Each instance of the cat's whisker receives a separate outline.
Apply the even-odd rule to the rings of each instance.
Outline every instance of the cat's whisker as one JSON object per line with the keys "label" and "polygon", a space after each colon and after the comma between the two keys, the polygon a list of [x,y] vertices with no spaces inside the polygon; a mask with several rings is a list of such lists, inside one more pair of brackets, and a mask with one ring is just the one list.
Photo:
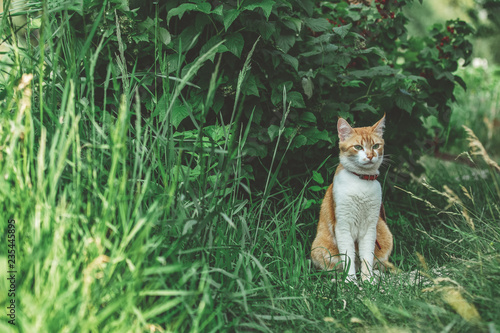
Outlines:
{"label": "cat's whisker", "polygon": [[381,166],[392,165],[396,164],[394,163],[396,162],[390,159],[384,159],[382,163],[381,162]]}

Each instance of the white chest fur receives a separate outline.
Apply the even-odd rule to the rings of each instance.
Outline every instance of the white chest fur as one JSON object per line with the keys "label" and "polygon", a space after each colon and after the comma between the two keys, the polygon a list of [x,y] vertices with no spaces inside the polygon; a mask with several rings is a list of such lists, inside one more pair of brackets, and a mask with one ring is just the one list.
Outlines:
{"label": "white chest fur", "polygon": [[341,170],[334,179],[333,192],[336,208],[336,214],[337,224],[348,224],[344,226],[349,228],[355,241],[366,232],[371,225],[376,225],[378,218],[382,201],[382,193],[380,183],[377,181],[364,180],[353,174],[345,170]]}
{"label": "white chest fur", "polygon": [[364,180],[344,169],[335,176],[333,186],[333,193],[335,204],[336,227],[335,228],[336,240],[341,254],[345,254],[352,263],[349,270],[349,276],[355,273],[354,263],[355,253],[355,247],[354,243],[358,243],[359,251],[359,257],[366,262],[370,270],[373,260],[373,255],[376,238],[376,227],[378,220],[382,198],[382,193],[380,183],[375,180]]}

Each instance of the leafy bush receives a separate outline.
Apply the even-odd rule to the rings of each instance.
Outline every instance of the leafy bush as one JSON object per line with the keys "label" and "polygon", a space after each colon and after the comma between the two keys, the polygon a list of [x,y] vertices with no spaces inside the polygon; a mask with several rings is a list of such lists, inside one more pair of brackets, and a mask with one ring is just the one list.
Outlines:
{"label": "leafy bush", "polygon": [[[428,136],[421,123],[430,117],[437,117],[440,129],[447,126],[449,119],[449,101],[454,99],[453,90],[456,83],[463,85],[463,81],[453,74],[461,57],[468,63],[471,53],[471,45],[464,37],[471,33],[469,26],[459,20],[447,23],[447,28],[436,26],[426,38],[408,38],[405,27],[407,20],[401,9],[410,1],[377,0],[373,6],[350,5],[346,2],[284,1],[269,0],[208,2],[204,1],[170,1],[165,4],[140,5],[131,0],[130,8],[115,0],[104,4],[99,1],[84,1],[83,6],[76,4],[68,7],[69,19],[76,31],[79,48],[66,55],[95,68],[96,99],[118,105],[105,97],[108,70],[122,74],[122,90],[127,93],[139,86],[141,95],[141,117],[155,123],[172,123],[177,132],[189,134],[200,129],[200,125],[227,124],[238,120],[252,125],[245,149],[247,176],[258,177],[262,159],[269,166],[281,122],[286,120],[282,135],[289,145],[277,149],[280,158],[288,148],[294,153],[284,157],[289,175],[299,173],[309,167],[317,167],[336,145],[336,118],[341,116],[362,125],[371,123],[383,113],[388,113],[389,124],[387,135],[391,154],[396,157],[400,171],[406,166],[415,171],[417,159]],[[241,115],[233,119],[238,74],[253,44],[257,43],[251,70],[241,83]],[[202,65],[180,93],[180,99],[169,110],[167,100],[196,62]],[[92,112],[109,120],[110,106],[103,104]],[[107,55],[92,60],[81,55],[96,51],[103,53],[107,49]],[[129,72],[142,74],[141,80],[128,82]],[[197,62],[215,45],[208,61]],[[209,84],[214,71],[219,75],[214,87]],[[214,98],[205,99],[210,89],[215,89]],[[93,45],[82,42],[89,37],[93,40]]]}
{"label": "leafy bush", "polygon": [[[453,90],[456,83],[463,85],[463,81],[452,73],[457,69],[457,61],[462,57],[467,64],[471,55],[471,44],[464,39],[472,30],[462,21],[452,21],[445,27],[436,26],[427,38],[409,38],[406,32],[407,19],[401,9],[411,1],[377,0],[372,6],[352,5],[342,1],[327,2],[280,0],[206,2],[201,0],[187,2],[178,0],[159,5],[152,4],[130,9],[116,0],[102,7],[101,2],[88,1],[82,14],[71,17],[80,24],[82,37],[94,33],[96,46],[102,40],[111,53],[123,54],[125,64],[115,64],[116,72],[127,68],[144,74],[144,79],[129,83],[141,87],[141,116],[154,122],[170,121],[180,133],[199,129],[198,124],[227,124],[238,120],[243,123],[252,123],[244,153],[247,157],[245,167],[249,177],[259,177],[261,164],[268,165],[271,158],[278,157],[287,165],[287,173],[291,175],[319,165],[336,145],[336,120],[339,115],[362,126],[371,123],[387,112],[389,122],[387,133],[390,153],[398,157],[398,168],[403,171],[405,166],[418,173],[414,162],[423,151],[423,142],[428,138],[422,122],[434,116],[444,128],[449,120],[449,101],[453,100]],[[194,63],[213,47],[215,51],[181,92],[179,101],[169,110],[165,109],[165,97],[175,89],[177,81],[193,69]],[[241,85],[241,109],[236,119],[232,118],[239,72],[248,53],[256,42],[256,49],[251,62],[251,69]],[[102,85],[110,61],[104,57],[97,62],[97,73]],[[273,152],[283,120],[285,125],[281,135],[289,143],[278,148],[276,156]],[[209,86],[213,72],[219,73],[215,87]],[[213,99],[204,99],[211,88],[216,90]],[[283,157],[287,149],[294,152]],[[161,80],[161,76],[168,76],[170,80]]]}

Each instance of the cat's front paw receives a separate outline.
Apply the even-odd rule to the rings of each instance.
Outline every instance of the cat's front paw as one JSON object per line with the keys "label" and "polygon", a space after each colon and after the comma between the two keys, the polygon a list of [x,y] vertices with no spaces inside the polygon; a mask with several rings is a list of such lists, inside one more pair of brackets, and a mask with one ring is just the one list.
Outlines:
{"label": "cat's front paw", "polygon": [[347,275],[344,281],[346,283],[352,283],[357,284],[357,278],[355,274],[349,274],[351,275]]}
{"label": "cat's front paw", "polygon": [[362,275],[361,278],[363,283],[368,284],[374,285],[378,283],[380,277],[374,274],[370,274],[368,275]]}

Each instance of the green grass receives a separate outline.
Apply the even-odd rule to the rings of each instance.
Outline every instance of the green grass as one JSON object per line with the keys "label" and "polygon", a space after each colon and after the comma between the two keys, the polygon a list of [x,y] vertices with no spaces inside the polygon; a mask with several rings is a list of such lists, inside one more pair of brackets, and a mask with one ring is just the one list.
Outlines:
{"label": "green grass", "polygon": [[[194,131],[175,132],[173,109],[185,86],[211,53],[201,56],[179,81],[163,78],[165,111],[157,122],[141,119],[139,88],[143,88],[141,79],[122,58],[121,65],[107,66],[106,79],[98,85],[94,70],[99,53],[94,50],[86,63],[79,62],[78,48],[89,46],[75,45],[69,27],[59,30],[50,22],[40,38],[45,42],[45,63],[40,60],[39,47],[13,45],[2,65],[4,98],[0,106],[0,221],[16,220],[16,326],[9,325],[7,316],[1,314],[0,327],[1,332],[144,332],[149,331],[200,332],[240,331],[284,332],[381,331],[463,332],[497,330],[500,326],[499,194],[496,189],[500,176],[479,162],[476,169],[428,158],[424,159],[428,188],[417,182],[400,185],[416,197],[400,191],[401,200],[386,203],[389,223],[396,238],[393,259],[401,273],[385,277],[379,285],[359,287],[331,281],[332,275],[312,269],[308,257],[319,213],[318,203],[306,209],[306,200],[323,195],[310,190],[307,176],[301,190],[276,177],[281,161],[275,159],[269,167],[267,189],[260,193],[248,187],[244,166],[243,151],[247,130],[233,123],[208,126],[193,123]],[[4,310],[9,302],[7,281],[2,274],[0,285],[0,305]],[[31,73],[35,76],[28,87],[19,87],[21,73]],[[1,242],[0,263],[3,271],[7,265],[7,246]],[[443,195],[446,184],[460,200],[452,201]],[[233,118],[237,119],[242,106],[236,95]],[[63,42],[55,45],[49,37],[57,32]],[[217,73],[213,73],[211,93],[217,89]],[[7,239],[6,221],[0,231],[1,240]],[[476,173],[484,168],[486,178],[474,179]],[[42,71],[53,73],[51,77],[39,77]],[[100,98],[96,93],[98,88],[107,92]],[[485,92],[472,90],[470,98]],[[205,105],[210,105],[213,96],[208,94]],[[243,67],[240,74],[243,79],[248,67]],[[160,59],[158,71],[166,64]],[[473,220],[474,230],[464,212]]]}

